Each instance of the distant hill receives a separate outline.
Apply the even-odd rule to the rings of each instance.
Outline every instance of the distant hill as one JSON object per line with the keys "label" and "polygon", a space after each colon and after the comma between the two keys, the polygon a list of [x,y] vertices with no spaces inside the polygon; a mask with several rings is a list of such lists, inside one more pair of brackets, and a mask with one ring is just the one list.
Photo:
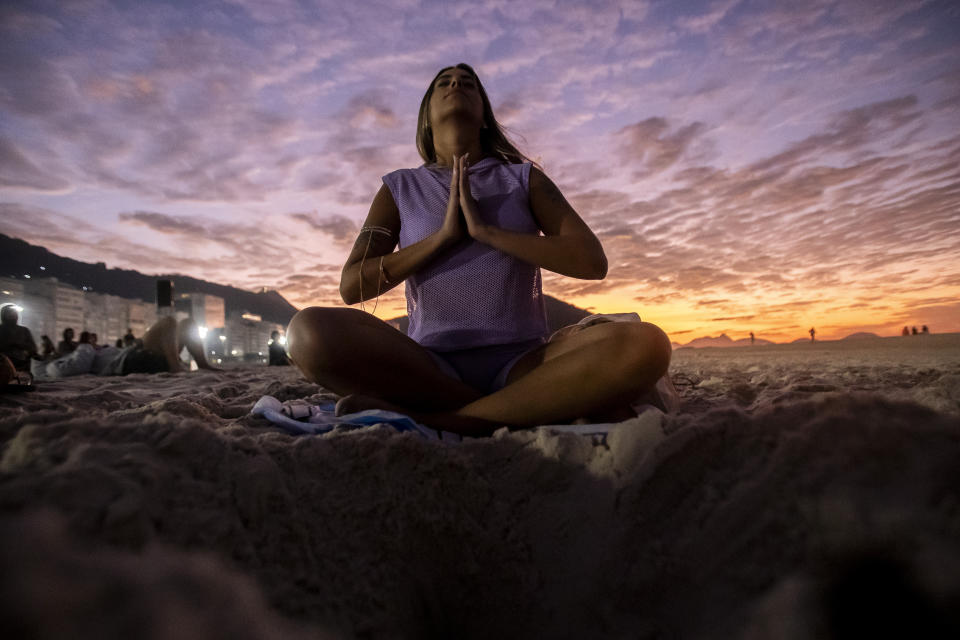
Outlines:
{"label": "distant hill", "polygon": [[692,340],[684,345],[686,347],[698,348],[709,347],[732,347],[736,345],[730,337],[725,334],[721,334],[720,336],[714,337],[702,337]]}
{"label": "distant hill", "polygon": [[757,346],[776,344],[769,340],[756,338],[752,344],[749,338],[742,338],[735,341],[725,334],[715,337],[703,337],[697,338],[683,345],[677,343],[673,343],[673,349],[683,348],[728,347]]}
{"label": "distant hill", "polygon": [[[576,323],[580,320],[592,314],[591,312],[575,306],[548,295],[544,295],[548,326],[551,333],[562,327]],[[407,333],[410,319],[406,316],[401,316],[387,321],[392,325],[400,329],[403,333]]]}
{"label": "distant hill", "polygon": [[55,277],[60,281],[79,288],[85,286],[98,293],[104,293],[151,302],[156,301],[156,279],[173,280],[175,293],[205,293],[222,297],[225,302],[226,312],[250,312],[261,316],[264,320],[286,325],[298,310],[277,292],[272,290],[250,291],[177,274],[171,275],[146,275],[137,271],[112,268],[108,270],[103,262],[91,264],[59,256],[42,247],[32,245],[22,240],[0,234],[0,275],[19,277],[29,273],[34,277]]}
{"label": "distant hill", "polygon": [[841,339],[843,341],[853,341],[858,340],[880,338],[877,334],[869,332],[856,332],[858,333],[851,334]]}

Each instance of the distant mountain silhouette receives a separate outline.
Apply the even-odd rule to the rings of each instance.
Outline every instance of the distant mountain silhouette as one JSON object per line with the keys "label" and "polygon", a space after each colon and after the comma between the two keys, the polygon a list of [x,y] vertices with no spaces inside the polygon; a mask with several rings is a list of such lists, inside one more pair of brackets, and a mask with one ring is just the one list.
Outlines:
{"label": "distant mountain silhouette", "polygon": [[735,346],[760,346],[767,345],[776,344],[775,342],[768,340],[759,338],[755,338],[754,342],[752,344],[749,338],[742,338],[734,341]]}
{"label": "distant mountain silhouette", "polygon": [[840,340],[845,341],[851,341],[867,339],[880,338],[877,334],[870,332],[856,332],[845,337]]}
{"label": "distant mountain silhouette", "polygon": [[113,268],[108,270],[104,262],[91,264],[59,256],[42,247],[32,245],[22,240],[0,234],[0,276],[10,276],[22,278],[25,273],[35,277],[55,277],[60,281],[79,288],[85,286],[97,293],[103,293],[152,302],[156,301],[156,279],[173,280],[175,293],[205,293],[222,297],[225,302],[226,312],[249,312],[259,315],[266,321],[286,325],[298,310],[277,292],[266,289],[254,292],[181,275],[146,275],[137,271]]}
{"label": "distant mountain silhouette", "polygon": [[697,338],[683,345],[673,343],[673,349],[684,348],[725,347],[759,346],[777,344],[769,340],[756,338],[752,344],[749,338],[742,338],[735,341],[725,334],[715,337],[703,337]]}
{"label": "distant mountain silhouette", "polygon": [[686,347],[698,348],[707,347],[731,347],[736,346],[734,341],[724,333],[719,336],[715,337],[702,337],[692,340],[684,345]]}
{"label": "distant mountain silhouette", "polygon": [[714,339],[708,336],[701,338],[697,338],[687,343],[688,347],[733,347],[733,339],[725,333],[722,333]]}
{"label": "distant mountain silhouette", "polygon": [[[551,333],[565,326],[577,323],[579,320],[593,314],[591,312],[575,306],[548,295],[544,295],[548,326]],[[406,316],[401,316],[387,321],[399,328],[403,333],[407,333],[410,319]]]}

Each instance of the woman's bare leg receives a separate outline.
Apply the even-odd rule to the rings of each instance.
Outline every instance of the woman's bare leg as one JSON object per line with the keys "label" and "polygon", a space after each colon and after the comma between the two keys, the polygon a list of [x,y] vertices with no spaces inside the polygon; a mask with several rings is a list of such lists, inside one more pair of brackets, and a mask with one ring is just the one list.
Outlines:
{"label": "woman's bare leg", "polygon": [[578,417],[595,415],[619,409],[653,386],[667,371],[672,351],[669,340],[663,331],[649,323],[620,322],[599,324],[547,344],[522,358],[513,369],[504,388],[492,394],[477,399],[454,411],[406,412],[413,418],[427,425],[465,435],[487,435],[502,425],[520,428],[573,420]]}
{"label": "woman's bare leg", "polygon": [[360,394],[382,400],[406,411],[450,411],[476,401],[481,395],[478,391],[443,372],[424,348],[391,326],[371,315],[357,309],[313,307],[299,311],[291,321],[287,330],[288,350],[292,361],[307,378],[340,395]]}
{"label": "woman's bare leg", "polygon": [[307,378],[341,395],[361,394],[385,401],[374,405],[403,411],[424,424],[468,435],[487,435],[500,426],[527,427],[565,421],[618,409],[654,385],[667,370],[672,352],[668,337],[657,327],[648,323],[607,323],[596,325],[554,341],[526,355],[513,367],[506,387],[487,396],[443,373],[422,347],[392,327],[370,315],[354,309],[310,308],[297,313],[287,330],[290,357]]}
{"label": "woman's bare leg", "polygon": [[654,324],[638,322],[613,322],[594,325],[545,345],[521,359],[511,371],[504,388],[461,408],[456,414],[463,417],[477,417],[514,426],[525,427],[614,411],[628,404],[644,391],[652,387],[667,372],[672,352],[669,337]]}
{"label": "woman's bare leg", "polygon": [[207,370],[220,371],[220,369],[214,367],[207,361],[203,341],[200,336],[197,325],[190,318],[185,318],[178,323],[177,328],[175,349],[179,361],[179,354],[182,348],[186,347],[189,353],[197,363],[198,368]]}
{"label": "woman's bare leg", "polygon": [[145,333],[142,339],[143,348],[148,351],[163,355],[171,372],[177,372],[182,370],[177,343],[178,326],[174,317],[166,316],[157,320]]}
{"label": "woman's bare leg", "polygon": [[161,318],[149,328],[142,338],[143,349],[163,355],[171,372],[176,372],[184,370],[179,356],[182,348],[186,347],[191,356],[195,359],[200,369],[219,370],[209,364],[205,356],[205,351],[195,323],[189,318],[177,322],[171,315]]}

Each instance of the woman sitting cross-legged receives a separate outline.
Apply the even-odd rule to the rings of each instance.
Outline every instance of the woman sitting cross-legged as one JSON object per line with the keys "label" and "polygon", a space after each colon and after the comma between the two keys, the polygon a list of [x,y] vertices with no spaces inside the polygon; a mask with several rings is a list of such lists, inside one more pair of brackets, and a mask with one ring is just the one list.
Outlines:
{"label": "woman sitting cross-legged", "polygon": [[574,278],[603,279],[608,267],[601,243],[551,181],[510,143],[495,119],[488,98],[474,71],[464,64],[442,69],[428,87],[420,108],[416,145],[426,164],[418,168],[398,170],[385,176],[342,273],[340,293],[348,305],[374,298],[405,281],[410,337],[373,316],[357,309],[312,307],[297,312],[287,330],[290,358],[309,379],[343,396],[336,409],[341,414],[377,407],[402,412],[427,425],[464,435],[485,435],[502,426],[518,428],[590,418],[598,420],[623,419],[623,410],[665,375],[672,355],[669,339],[657,326],[642,322],[603,322],[550,340],[541,285],[540,268]]}

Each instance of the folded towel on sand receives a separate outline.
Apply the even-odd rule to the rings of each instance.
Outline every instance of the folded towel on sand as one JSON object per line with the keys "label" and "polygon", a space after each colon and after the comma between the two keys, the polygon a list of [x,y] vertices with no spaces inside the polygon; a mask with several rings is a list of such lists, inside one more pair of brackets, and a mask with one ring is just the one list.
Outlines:
{"label": "folded towel on sand", "polygon": [[400,432],[414,432],[429,440],[460,441],[459,435],[434,430],[418,423],[409,417],[398,413],[376,409],[368,410],[339,416],[335,415],[335,405],[331,403],[322,405],[312,405],[300,400],[281,402],[268,394],[258,400],[250,412],[255,415],[261,415],[272,423],[295,435],[314,435],[326,433],[337,427],[348,428],[360,428],[383,424],[389,425]]}
{"label": "folded towel on sand", "polygon": [[[413,432],[426,439],[447,442],[460,442],[463,438],[458,434],[435,430],[418,423],[408,416],[390,411],[374,409],[339,416],[335,415],[335,404],[312,405],[301,400],[282,402],[268,395],[260,398],[251,410],[252,414],[261,416],[294,435],[316,435],[330,432],[336,428],[355,429],[379,425],[388,425],[400,432]],[[619,423],[597,423],[593,424],[558,425],[545,425],[536,428],[552,431],[594,436],[604,436]],[[648,405],[647,410],[660,412],[658,408]]]}

